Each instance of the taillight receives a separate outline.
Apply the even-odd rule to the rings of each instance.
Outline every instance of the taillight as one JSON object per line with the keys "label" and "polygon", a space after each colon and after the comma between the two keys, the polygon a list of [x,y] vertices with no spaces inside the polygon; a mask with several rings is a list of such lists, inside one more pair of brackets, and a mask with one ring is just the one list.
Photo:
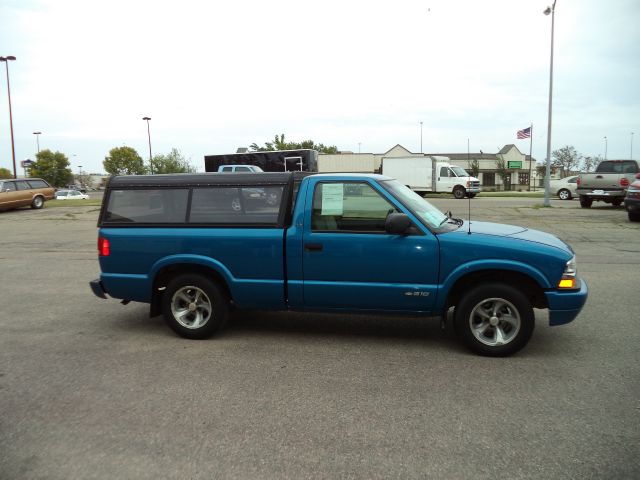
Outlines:
{"label": "taillight", "polygon": [[619,182],[621,187],[628,187],[630,183],[628,179],[626,177],[622,177]]}
{"label": "taillight", "polygon": [[98,248],[99,256],[105,256],[105,257],[110,255],[110,245],[108,239],[99,236],[98,241]]}
{"label": "taillight", "polygon": [[577,186],[580,186],[581,182],[581,180],[579,176],[576,181]]}

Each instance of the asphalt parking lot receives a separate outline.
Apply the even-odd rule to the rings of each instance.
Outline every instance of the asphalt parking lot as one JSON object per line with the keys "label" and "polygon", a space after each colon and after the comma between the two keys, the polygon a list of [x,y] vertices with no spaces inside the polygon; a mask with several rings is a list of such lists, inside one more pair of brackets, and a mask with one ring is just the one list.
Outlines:
{"label": "asphalt parking lot", "polygon": [[[554,478],[640,478],[640,399],[639,334],[640,224],[628,222],[625,210],[602,205],[582,210],[577,202],[552,200],[552,209],[539,208],[540,198],[481,198],[472,201],[472,219],[518,224],[554,233],[571,244],[577,254],[579,272],[590,286],[590,296],[581,315],[572,324],[552,328],[545,324],[545,311],[536,312],[537,326],[530,344],[516,356],[497,360],[468,354],[449,329],[442,332],[437,321],[415,318],[249,312],[238,313],[219,337],[204,341],[188,341],[175,336],[159,317],[149,319],[147,306],[98,299],[91,293],[87,282],[99,276],[96,247],[98,207],[49,207],[0,213],[0,293],[0,479],[207,478]],[[468,202],[439,197],[429,201],[466,219]]]}

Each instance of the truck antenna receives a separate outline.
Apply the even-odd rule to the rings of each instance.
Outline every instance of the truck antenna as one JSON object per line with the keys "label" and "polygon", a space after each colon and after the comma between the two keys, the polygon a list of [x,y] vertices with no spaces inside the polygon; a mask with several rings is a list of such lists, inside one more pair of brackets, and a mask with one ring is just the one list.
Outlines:
{"label": "truck antenna", "polygon": [[467,192],[468,200],[468,235],[472,234],[471,233],[471,201],[473,194]]}
{"label": "truck antenna", "polygon": [[[468,235],[472,234],[471,233],[471,202],[472,194],[468,191],[467,190],[468,202]],[[468,148],[467,159],[469,166],[470,164],[469,138],[468,141]],[[469,175],[467,172],[468,178],[468,186],[471,187],[471,180]],[[482,155],[482,150],[480,150],[480,151]]]}

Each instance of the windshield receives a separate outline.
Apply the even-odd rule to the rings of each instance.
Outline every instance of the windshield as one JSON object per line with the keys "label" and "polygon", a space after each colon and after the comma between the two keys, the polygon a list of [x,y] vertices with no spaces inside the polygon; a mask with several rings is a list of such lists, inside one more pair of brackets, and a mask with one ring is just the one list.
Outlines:
{"label": "windshield", "polygon": [[55,194],[58,196],[68,196],[66,195],[70,192],[64,191],[59,191]]}
{"label": "windshield", "polygon": [[466,177],[470,176],[462,167],[456,166],[451,166],[450,169],[454,172],[456,176],[461,177]]}
{"label": "windshield", "polygon": [[435,229],[439,227],[446,222],[449,218],[438,209],[432,205],[422,197],[398,181],[396,180],[385,180],[380,183],[388,190],[401,202],[407,207],[428,226]]}

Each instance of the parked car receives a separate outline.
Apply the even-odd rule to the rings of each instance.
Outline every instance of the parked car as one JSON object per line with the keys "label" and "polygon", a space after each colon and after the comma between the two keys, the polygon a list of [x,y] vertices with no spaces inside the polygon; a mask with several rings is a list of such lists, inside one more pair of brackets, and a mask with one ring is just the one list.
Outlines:
{"label": "parked car", "polygon": [[90,199],[88,195],[77,190],[60,190],[55,193],[55,200],[83,200]]}
{"label": "parked car", "polygon": [[222,165],[218,168],[218,172],[223,173],[264,173],[263,169],[258,166],[250,165]]}
{"label": "parked car", "polygon": [[44,180],[37,178],[29,178],[27,179],[8,179],[0,180],[0,211],[29,206],[34,209],[38,209],[42,208],[46,200],[53,200],[55,189]]}
{"label": "parked car", "polygon": [[636,180],[629,186],[624,202],[625,209],[627,210],[629,221],[640,221],[640,173],[636,175]]}
{"label": "parked car", "polygon": [[570,200],[576,196],[577,183],[578,175],[576,175],[557,180],[552,180],[550,183],[550,188],[552,193],[562,200]]}

